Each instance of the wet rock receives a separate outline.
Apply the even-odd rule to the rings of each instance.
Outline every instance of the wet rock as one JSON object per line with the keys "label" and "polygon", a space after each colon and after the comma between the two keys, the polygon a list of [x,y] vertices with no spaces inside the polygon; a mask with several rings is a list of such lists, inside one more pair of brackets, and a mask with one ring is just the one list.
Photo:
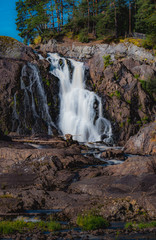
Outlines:
{"label": "wet rock", "polygon": [[12,141],[12,138],[9,136],[4,135],[4,134],[0,129],[0,140],[7,141]]}
{"label": "wet rock", "polygon": [[72,135],[70,134],[65,134],[65,138],[67,143],[67,146],[69,146],[77,142],[75,140],[74,142]]}
{"label": "wet rock", "polygon": [[16,87],[20,80],[21,69],[23,65],[23,62],[9,59],[0,59],[0,80],[1,84],[0,97],[0,105],[1,125],[1,130],[5,132],[9,132],[10,129],[11,131],[12,124],[11,120],[12,118],[12,114],[14,103],[14,99],[13,99]]}
{"label": "wet rock", "polygon": [[[105,44],[93,45],[89,44],[86,46],[82,44],[75,43],[66,43],[62,44],[58,42],[53,43],[49,41],[48,45],[41,46],[40,50],[44,52],[46,48],[53,50],[55,45],[55,51],[80,60],[85,59],[87,68],[90,68],[90,80],[87,80],[87,84],[102,97],[106,100],[103,101],[104,106],[104,110],[106,118],[111,120],[114,136],[114,140],[119,142],[123,146],[127,140],[133,135],[137,133],[140,127],[146,123],[154,119],[155,113],[156,111],[154,101],[155,96],[153,91],[152,95],[145,89],[140,81],[146,81],[148,85],[152,79],[154,79],[156,75],[156,71],[155,67],[151,62],[156,60],[152,52],[149,52],[130,43],[110,44],[112,45]],[[103,57],[110,55],[111,57],[111,63],[106,69],[104,66],[104,62]],[[67,48],[65,52],[65,44],[67,44]]]}
{"label": "wet rock", "polygon": [[102,152],[101,157],[101,158],[108,159],[115,159],[124,160],[125,158],[125,156],[123,150],[119,149],[109,149],[104,152]]}

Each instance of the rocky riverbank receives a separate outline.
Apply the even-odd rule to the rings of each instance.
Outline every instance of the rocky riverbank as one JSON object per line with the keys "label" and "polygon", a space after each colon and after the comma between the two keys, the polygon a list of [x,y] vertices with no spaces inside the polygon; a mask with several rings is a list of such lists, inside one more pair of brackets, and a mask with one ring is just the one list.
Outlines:
{"label": "rocky riverbank", "polygon": [[[13,212],[19,212],[28,209],[61,209],[65,216],[74,222],[79,213],[89,209],[97,208],[104,217],[111,220],[120,220],[124,221],[132,219],[151,219],[155,217],[156,209],[155,202],[155,184],[156,180],[155,169],[156,160],[154,156],[130,156],[121,164],[113,166],[106,166],[105,161],[103,162],[87,154],[88,150],[87,146],[79,145],[76,142],[70,143],[59,138],[54,138],[46,140],[38,140],[33,139],[14,139],[13,142],[1,142],[0,154],[1,164],[0,186],[1,190],[0,194],[1,198],[1,215]],[[8,194],[12,197],[7,198]],[[107,152],[113,150],[107,149]],[[114,159],[113,153],[111,159]]]}
{"label": "rocky riverbank", "polygon": [[[48,139],[41,137],[24,138],[14,137],[12,142],[0,141],[0,160],[1,164],[0,171],[0,215],[1,219],[7,219],[11,216],[26,215],[23,213],[27,210],[31,211],[36,210],[52,209],[57,212],[51,216],[62,222],[66,221],[75,226],[78,215],[89,211],[98,212],[98,214],[110,221],[148,221],[155,219],[156,211],[156,199],[155,195],[156,187],[156,171],[155,173],[156,160],[155,156],[132,156],[124,155],[123,151],[116,150],[105,148],[108,150],[102,150],[102,157],[107,151],[108,158],[105,158],[101,161],[93,156],[86,145],[80,145],[76,142],[72,141],[67,141],[57,137]],[[108,165],[108,162],[115,159],[118,161],[117,154],[124,157],[123,163],[118,165]],[[82,236],[82,234],[72,232],[61,236],[64,239],[69,236]],[[53,235],[44,236],[34,232],[34,236],[43,237],[40,239],[50,239]],[[107,233],[111,235],[108,230],[104,232]],[[95,234],[99,235],[100,231]]]}

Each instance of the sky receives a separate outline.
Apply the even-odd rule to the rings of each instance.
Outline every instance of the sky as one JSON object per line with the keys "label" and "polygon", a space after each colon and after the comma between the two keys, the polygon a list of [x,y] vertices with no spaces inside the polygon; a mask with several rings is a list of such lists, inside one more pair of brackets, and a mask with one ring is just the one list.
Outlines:
{"label": "sky", "polygon": [[18,35],[18,30],[17,32],[16,27],[15,20],[17,16],[16,15],[16,8],[15,4],[17,0],[0,0],[0,36],[9,36],[14,38],[20,41],[21,41],[21,39]]}

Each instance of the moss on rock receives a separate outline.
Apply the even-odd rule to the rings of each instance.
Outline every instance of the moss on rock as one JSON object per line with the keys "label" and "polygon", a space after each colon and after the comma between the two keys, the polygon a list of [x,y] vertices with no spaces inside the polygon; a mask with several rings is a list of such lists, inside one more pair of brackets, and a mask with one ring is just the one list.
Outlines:
{"label": "moss on rock", "polygon": [[16,40],[16,39],[9,37],[4,36],[0,36],[0,57],[6,57],[15,58],[19,58],[21,55],[21,47],[23,47],[23,44]]}

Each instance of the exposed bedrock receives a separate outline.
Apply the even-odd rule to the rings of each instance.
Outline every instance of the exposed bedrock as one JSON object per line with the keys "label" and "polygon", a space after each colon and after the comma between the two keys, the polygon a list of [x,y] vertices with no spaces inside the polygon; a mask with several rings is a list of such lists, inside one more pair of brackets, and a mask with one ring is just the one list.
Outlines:
{"label": "exposed bedrock", "polygon": [[[114,166],[106,166],[100,165],[100,161],[91,156],[86,157],[80,154],[85,150],[86,146],[79,146],[75,141],[69,146],[67,141],[62,140],[58,138],[48,139],[47,142],[49,148],[45,149],[36,149],[35,139],[32,138],[26,143],[25,139],[21,139],[21,142],[9,142],[9,147],[5,142],[1,142],[0,155],[0,160],[1,164],[0,171],[0,214],[7,214],[13,212],[22,212],[27,209],[61,209],[63,215],[71,221],[75,222],[79,213],[88,210],[98,210],[101,215],[111,220],[145,220],[154,219],[156,212],[155,186],[156,180],[156,159],[151,156],[144,157],[140,156],[130,157],[122,164]],[[43,144],[41,138],[39,142]],[[22,143],[25,140],[25,144]]]}
{"label": "exposed bedrock", "polygon": [[143,155],[156,155],[156,121],[150,123],[145,125],[145,126],[140,129],[138,133],[130,138],[127,142],[124,148],[124,151],[128,153]]}
{"label": "exposed bedrock", "polygon": [[[129,43],[124,43],[108,45],[109,44],[86,45],[75,43],[69,44],[65,42],[61,43],[51,40],[47,44],[38,46],[36,50],[45,54],[49,51],[56,52],[68,57],[73,57],[79,60],[85,61],[87,71],[86,84],[88,88],[96,92],[102,99],[104,117],[110,120],[113,128],[113,135],[115,142],[124,145],[129,138],[137,133],[141,127],[150,122],[155,120],[156,106],[155,101],[156,97],[155,88],[156,71],[154,55],[150,52]],[[57,127],[60,103],[59,96],[59,80],[55,77],[49,74],[50,64],[45,60],[38,57],[31,48],[23,45],[23,44],[8,38],[6,39],[0,38],[0,80],[1,84],[0,89],[0,127],[6,135],[12,131],[17,131],[21,134],[43,133],[47,133],[49,127],[54,128],[51,122]],[[33,87],[30,81],[32,74],[32,68],[35,68],[39,78],[41,79],[45,94],[47,107],[52,121],[46,121],[47,117],[42,117],[44,111],[39,111],[40,105],[40,97],[34,83]],[[22,81],[27,88],[31,87],[34,101],[32,101],[32,95],[25,91],[21,86],[21,76],[24,67],[27,73],[23,75]],[[30,109],[24,108],[24,101],[26,101],[25,92],[28,96]],[[102,58],[110,55],[110,59],[106,61]]]}
{"label": "exposed bedrock", "polygon": [[[40,61],[38,56],[34,52],[32,48],[28,47],[21,43],[11,38],[7,37],[0,37],[0,128],[6,135],[10,132],[17,132],[20,134],[32,134],[33,130],[37,133],[48,133],[48,127],[53,129],[53,124],[49,127],[47,122],[51,123],[52,122],[51,118],[56,123],[59,112],[59,95],[58,97],[59,89],[58,80],[53,76],[49,74],[49,63],[46,61]],[[41,109],[43,98],[47,99],[46,100],[46,105]],[[48,115],[45,108],[48,108],[51,119],[48,119]],[[38,82],[42,84],[42,90],[37,86]]]}
{"label": "exposed bedrock", "polygon": [[[123,145],[130,137],[138,132],[141,126],[155,119],[156,107],[156,68],[155,64],[156,58],[153,53],[129,43],[111,44],[100,44],[94,45],[90,44],[86,45],[74,42],[72,43],[59,43],[54,40],[51,40],[46,44],[38,46],[38,51],[40,51],[44,54],[49,51],[57,52],[65,56],[74,58],[80,60],[85,61],[86,68],[90,70],[90,75],[87,80],[87,87],[89,87],[99,95],[103,100],[103,108],[104,114],[109,120],[110,118],[113,127],[114,139],[117,142]],[[110,56],[110,60],[105,60],[108,56]]]}

